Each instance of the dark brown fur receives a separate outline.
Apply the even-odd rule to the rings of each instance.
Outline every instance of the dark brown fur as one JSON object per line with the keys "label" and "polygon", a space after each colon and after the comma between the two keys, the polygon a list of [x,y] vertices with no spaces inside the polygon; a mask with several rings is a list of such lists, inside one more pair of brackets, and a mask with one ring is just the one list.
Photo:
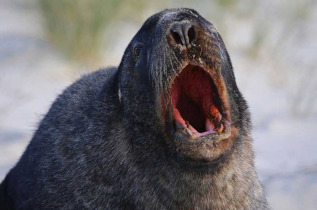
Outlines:
{"label": "dark brown fur", "polygon": [[[25,152],[18,163],[9,173],[0,188],[0,206],[4,209],[185,209],[269,209],[265,197],[254,168],[254,157],[250,133],[251,127],[249,112],[245,101],[237,88],[230,59],[223,42],[211,23],[202,18],[196,11],[188,9],[169,9],[154,15],[147,20],[126,49],[119,67],[98,71],[84,77],[69,87],[57,99],[40,124]],[[195,144],[197,149],[195,153],[192,143],[185,144],[186,140],[183,136],[174,133],[175,129],[171,116],[169,99],[161,102],[161,98],[168,99],[172,79],[180,70],[180,66],[189,60],[194,61],[189,55],[197,54],[194,48],[192,54],[186,55],[171,43],[165,35],[171,22],[181,20],[195,21],[206,33],[196,38],[206,47],[201,50],[201,58],[210,65],[225,87],[225,98],[232,127],[231,137],[223,143],[209,145],[207,138],[203,141],[208,144],[203,152],[201,144]],[[141,52],[136,48],[142,43]]]}

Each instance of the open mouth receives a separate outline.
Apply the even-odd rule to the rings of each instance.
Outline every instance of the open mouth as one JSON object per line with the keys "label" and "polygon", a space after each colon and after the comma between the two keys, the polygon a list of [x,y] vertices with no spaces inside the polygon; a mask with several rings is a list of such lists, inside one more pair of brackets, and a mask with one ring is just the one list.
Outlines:
{"label": "open mouth", "polygon": [[177,130],[181,131],[187,135],[192,140],[205,135],[216,133],[222,133],[224,130],[225,114],[223,111],[223,103],[219,96],[219,93],[217,87],[212,78],[202,67],[188,64],[174,80],[171,91],[174,119],[176,124]]}

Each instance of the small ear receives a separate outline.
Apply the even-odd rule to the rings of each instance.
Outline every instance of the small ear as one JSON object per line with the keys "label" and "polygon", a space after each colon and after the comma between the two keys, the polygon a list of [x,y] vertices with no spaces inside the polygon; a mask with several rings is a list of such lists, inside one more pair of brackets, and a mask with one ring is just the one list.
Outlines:
{"label": "small ear", "polygon": [[120,103],[122,103],[121,99],[122,97],[120,86],[118,90],[118,95]]}

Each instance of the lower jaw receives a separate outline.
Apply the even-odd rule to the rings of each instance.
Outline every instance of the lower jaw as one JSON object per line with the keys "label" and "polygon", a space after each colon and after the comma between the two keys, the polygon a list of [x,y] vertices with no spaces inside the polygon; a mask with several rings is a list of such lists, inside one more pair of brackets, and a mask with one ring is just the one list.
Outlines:
{"label": "lower jaw", "polygon": [[227,121],[224,126],[224,130],[221,134],[217,133],[213,133],[202,135],[194,140],[191,140],[186,131],[182,130],[177,130],[174,132],[173,143],[178,153],[179,154],[186,159],[191,161],[191,162],[199,164],[208,165],[215,162],[218,158],[228,154],[231,150],[233,143],[236,138],[238,134],[238,130],[234,127]]}
{"label": "lower jaw", "polygon": [[201,132],[196,131],[191,125],[189,125],[186,127],[177,122],[175,123],[176,131],[182,133],[191,140],[194,141],[200,138],[205,137],[217,137],[218,139],[222,139],[218,137],[220,136],[224,136],[224,137],[228,136],[228,132],[229,134],[231,133],[231,129],[230,128],[231,124],[230,122],[226,120],[222,120],[221,125],[219,128],[220,129],[211,129]]}

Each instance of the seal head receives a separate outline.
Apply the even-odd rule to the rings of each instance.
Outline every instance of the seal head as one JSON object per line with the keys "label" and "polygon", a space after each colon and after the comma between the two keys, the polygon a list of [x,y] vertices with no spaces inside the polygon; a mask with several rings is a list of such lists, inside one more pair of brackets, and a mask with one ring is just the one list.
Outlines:
{"label": "seal head", "polygon": [[[238,121],[245,112],[246,105],[236,85],[230,59],[224,44],[214,25],[206,20],[193,9],[169,9],[155,15],[147,20],[128,46],[120,66],[121,71],[118,92],[120,99],[124,95],[123,106],[128,108],[127,113],[134,122],[135,128],[140,124],[147,129],[152,129],[159,133],[171,150],[177,151],[178,156],[192,163],[209,164],[230,154],[239,132],[244,127]],[[140,106],[148,106],[141,110]],[[132,103],[138,106],[133,108]],[[151,109],[149,113],[144,110]],[[133,69],[127,67],[133,65]]]}

